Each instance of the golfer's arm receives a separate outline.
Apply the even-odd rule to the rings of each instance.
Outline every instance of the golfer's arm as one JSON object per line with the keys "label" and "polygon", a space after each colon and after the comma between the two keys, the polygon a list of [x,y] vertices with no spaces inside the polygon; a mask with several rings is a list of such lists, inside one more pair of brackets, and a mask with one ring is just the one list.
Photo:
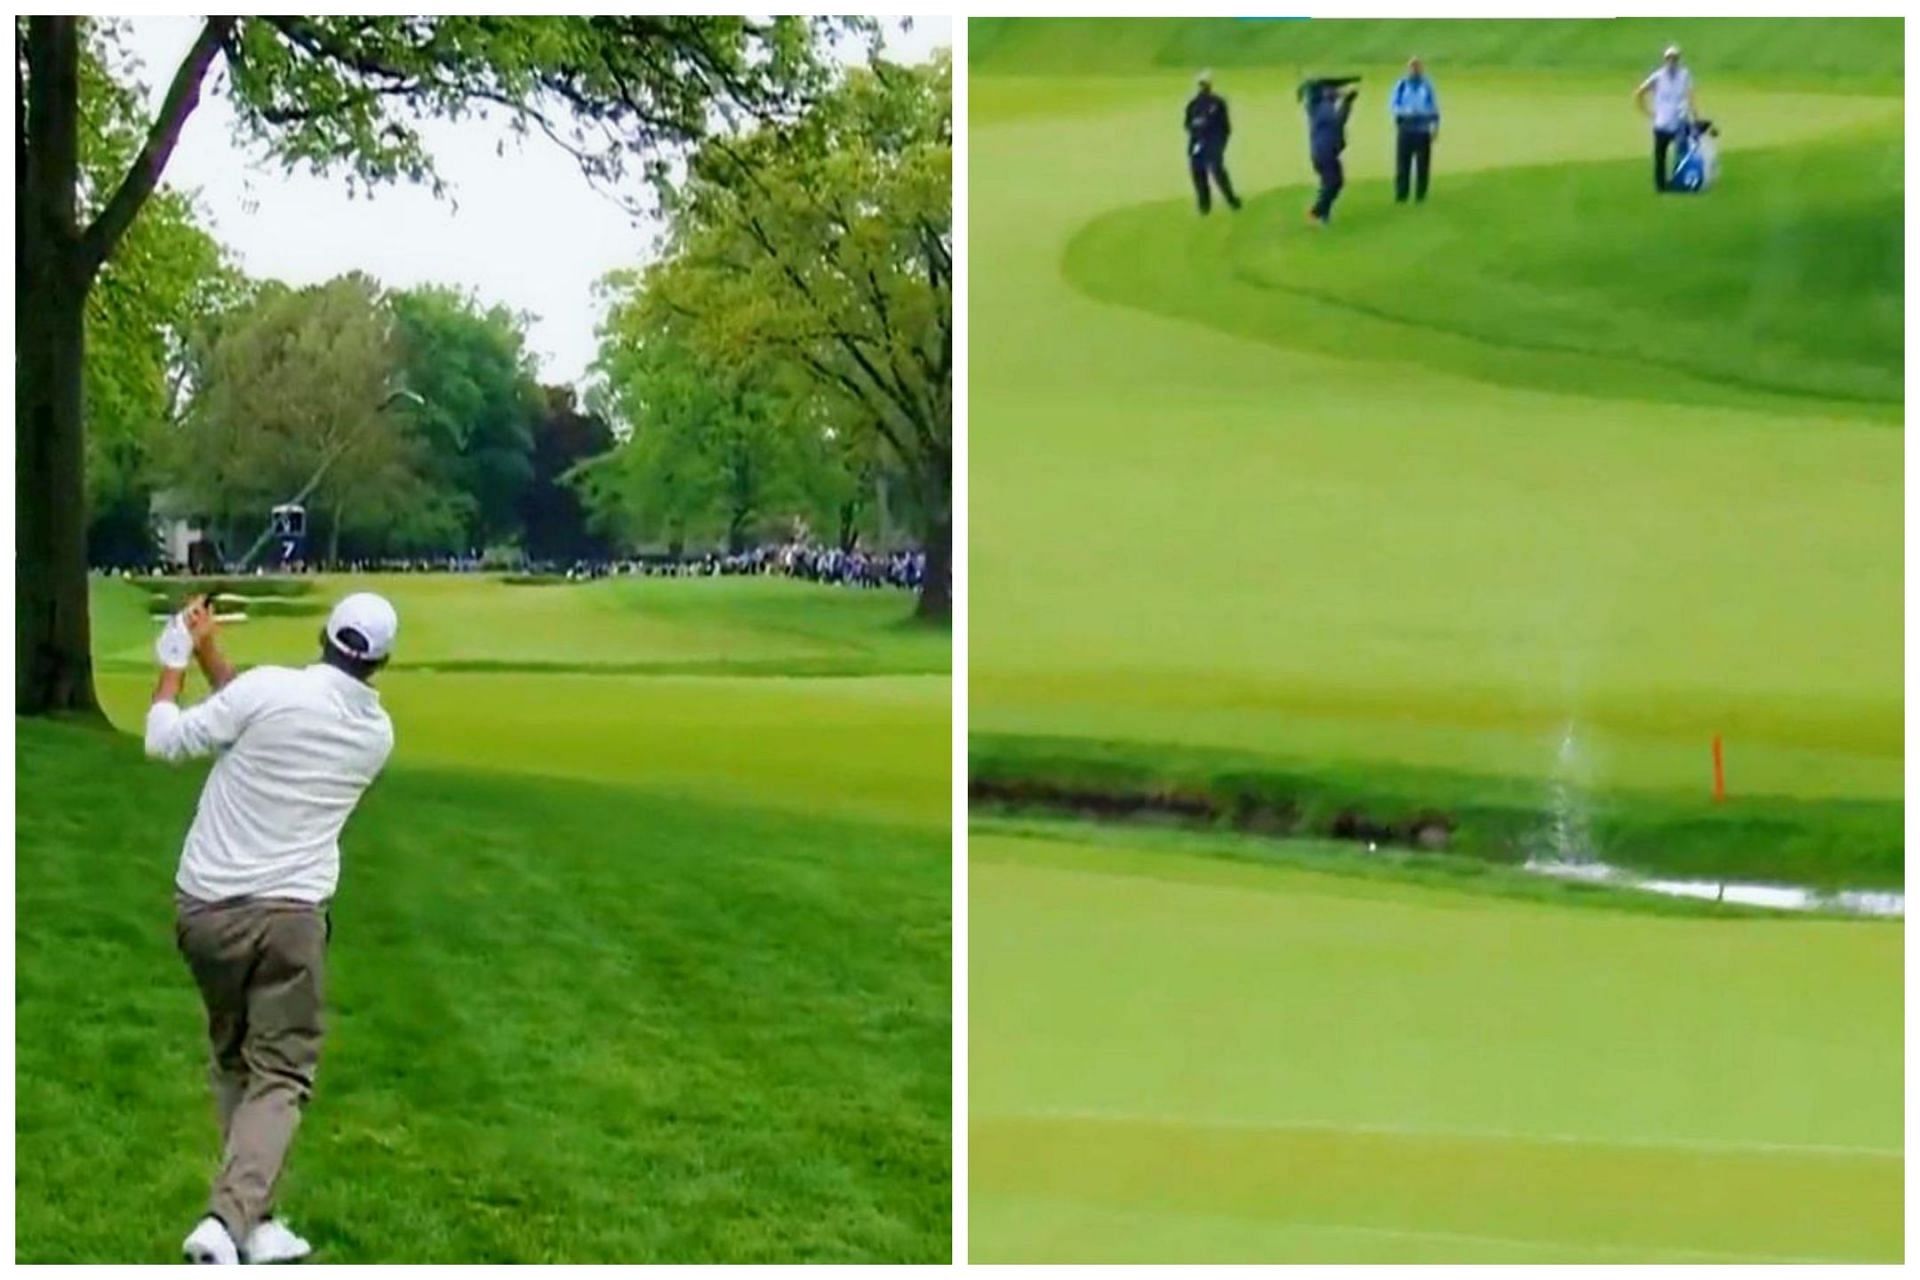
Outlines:
{"label": "golfer's arm", "polygon": [[148,757],[176,763],[209,755],[236,742],[247,718],[247,711],[231,691],[217,692],[188,710],[182,710],[176,702],[184,672],[163,672],[145,723],[144,747]]}
{"label": "golfer's arm", "polygon": [[1647,106],[1647,98],[1650,88],[1650,83],[1644,83],[1636,89],[1633,98],[1634,103],[1644,116],[1651,114]]}
{"label": "golfer's arm", "polygon": [[156,706],[165,703],[170,705],[175,704],[184,686],[185,676],[185,668],[176,670],[162,667],[152,696],[151,705]]}
{"label": "golfer's arm", "polygon": [[210,637],[204,644],[196,647],[196,659],[211,687],[217,692],[223,689],[234,679],[236,672],[231,662],[219,650],[217,643]]}

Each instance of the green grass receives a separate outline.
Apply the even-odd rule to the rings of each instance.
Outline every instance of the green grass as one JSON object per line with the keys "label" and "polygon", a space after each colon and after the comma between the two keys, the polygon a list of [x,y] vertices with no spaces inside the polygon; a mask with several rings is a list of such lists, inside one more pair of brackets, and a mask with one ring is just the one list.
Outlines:
{"label": "green grass", "polygon": [[1891,801],[1754,799],[1734,806],[1667,796],[1573,794],[1569,799],[1528,780],[1379,765],[1326,765],[1283,770],[1258,755],[1140,743],[1103,743],[1020,735],[975,735],[970,746],[969,786],[1001,788],[1046,784],[1058,794],[1144,798],[1165,797],[1204,802],[1209,827],[1258,831],[1281,823],[1278,835],[1326,835],[1342,814],[1358,815],[1373,825],[1404,829],[1431,815],[1447,819],[1449,855],[1511,866],[1554,850],[1547,832],[1554,818],[1578,822],[1611,864],[1650,875],[1684,878],[1756,879],[1825,888],[1900,888],[1904,883],[1904,806]]}
{"label": "green grass", "polygon": [[[759,580],[613,580],[573,587],[514,587],[487,578],[394,575],[318,580],[317,593],[324,601],[361,587],[389,594],[402,620],[394,661],[379,683],[396,723],[399,761],[630,784],[702,799],[945,826],[949,809],[947,633],[911,622],[908,598],[898,593],[840,591],[798,582]],[[94,591],[101,695],[116,725],[136,730],[150,691],[150,649],[155,628],[137,592],[121,582],[98,581]],[[269,617],[226,628],[228,647],[237,662],[305,663],[317,649],[318,619]]]}
{"label": "green grass", "polygon": [[1703,919],[1491,897],[1483,892],[1193,856],[1191,852],[975,832],[970,850],[970,1260],[974,1262],[1897,1261],[1902,1250],[1901,926],[1851,922]]}
{"label": "green grass", "polygon": [[[621,664],[752,652],[769,666],[839,654],[855,669],[935,668],[945,637],[903,625],[908,601],[770,583],[658,583],[515,591],[475,579],[397,577],[374,582],[401,610],[401,658],[379,683],[398,732],[395,759],[347,830],[331,960],[329,1033],[319,1083],[282,1192],[284,1211],[329,1262],[941,1261],[950,1253],[950,939],[945,675],[641,677]],[[149,765],[128,736],[21,720],[17,725],[16,1255],[19,1261],[167,1260],[201,1208],[216,1158],[196,996],[171,943],[170,880],[203,771]],[[135,588],[100,582],[95,617],[109,711],[124,729],[137,725],[151,677],[132,670],[153,632]],[[313,651],[314,620],[276,617],[228,629],[240,660],[304,663]],[[446,674],[430,669],[461,654],[488,656],[503,670]],[[360,583],[320,582],[323,599]]]}
{"label": "green grass", "polygon": [[[1292,800],[1309,813],[1353,804],[1455,813],[1478,874],[1447,858],[1355,870],[1322,850],[1199,833],[1054,836],[1057,858],[998,824],[973,839],[970,1255],[977,1260],[1504,1261],[1899,1256],[1899,928],[1600,909],[1557,888],[1518,892],[1507,870],[1567,794],[1591,815],[1600,857],[1659,871],[1883,885],[1903,880],[1901,28],[1848,22],[1003,22],[970,35],[970,723],[978,768]],[[1631,91],[1669,38],[1687,45],[1704,110],[1723,126],[1724,184],[1704,197],[1656,200]],[[1427,55],[1447,110],[1432,203],[1393,207],[1385,90],[1408,52]],[[1294,88],[1303,70],[1365,74],[1334,227],[1304,226],[1312,180]],[[1196,66],[1213,64],[1237,125],[1228,161],[1248,208],[1194,216],[1175,123]],[[1235,850],[1232,887],[1195,870],[1209,841]],[[1710,743],[1725,739],[1729,802],[1711,804]],[[1816,1147],[1870,1148],[1836,1162]]]}
{"label": "green grass", "polygon": [[989,18],[969,22],[969,57],[973,74],[1137,73],[1166,67],[1189,73],[1201,67],[1275,67],[1326,70],[1330,65],[1395,64],[1418,52],[1434,67],[1539,71],[1645,72],[1669,42],[1684,45],[1690,64],[1703,76],[1748,74],[1822,81],[1837,91],[1898,88],[1903,72],[1904,36],[1902,19],[1801,19],[1649,18],[1501,21],[1435,19],[1299,20],[1253,18],[1215,22],[1173,18],[1111,23],[1093,30],[1080,20],[1029,20]]}
{"label": "green grass", "polygon": [[[1283,768],[1343,761],[1550,781],[1571,728],[1598,790],[1702,797],[1711,738],[1725,737],[1733,796],[1897,801],[1902,776],[1901,491],[1899,280],[1891,262],[1899,194],[1886,169],[1898,98],[1783,93],[1745,81],[1703,81],[1702,94],[1732,130],[1725,187],[1700,199],[1656,201],[1646,189],[1642,134],[1613,79],[1459,72],[1442,80],[1450,111],[1435,203],[1415,211],[1384,203],[1385,128],[1358,123],[1348,159],[1356,186],[1325,237],[1297,224],[1305,165],[1289,74],[1248,70],[1226,85],[1240,119],[1233,161],[1254,200],[1240,218],[1197,219],[1184,207],[1177,153],[1095,140],[1163,134],[1178,78],[977,77],[971,226],[983,268],[974,274],[972,604],[972,723],[986,732],[1203,745],[1270,755]],[[1822,227],[1854,227],[1823,273],[1816,252]],[[1706,333],[1718,347],[1680,369],[1667,352]],[[1048,109],[1003,119],[994,105],[1032,97]],[[1517,183],[1545,201],[1508,199]],[[1571,338],[1547,321],[1577,317]],[[1687,234],[1650,234],[1652,218]]]}
{"label": "green grass", "polygon": [[[1186,202],[1119,210],[1092,223],[1068,248],[1068,278],[1094,296],[1212,325],[1237,335],[1340,354],[1374,344],[1399,350],[1399,358],[1496,382],[1613,399],[1796,408],[1782,398],[1802,398],[1820,409],[1898,425],[1903,393],[1902,146],[1897,130],[1867,140],[1743,153],[1736,183],[1709,199],[1620,203],[1615,197],[1646,177],[1640,161],[1493,171],[1450,183],[1446,198],[1408,218],[1391,204],[1390,182],[1359,183],[1351,193],[1357,210],[1329,237],[1302,225],[1297,197],[1280,191],[1254,201],[1223,238],[1198,239]],[[1803,192],[1843,191],[1848,198],[1808,209]]]}

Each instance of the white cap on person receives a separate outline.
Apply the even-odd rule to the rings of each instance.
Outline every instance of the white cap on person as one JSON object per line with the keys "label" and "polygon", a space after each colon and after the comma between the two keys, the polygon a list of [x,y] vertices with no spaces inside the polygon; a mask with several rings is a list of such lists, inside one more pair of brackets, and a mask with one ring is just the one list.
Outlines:
{"label": "white cap on person", "polygon": [[1196,76],[1196,84],[1200,86],[1206,86],[1211,84],[1213,79],[1213,74],[1211,69],[1201,69]]}
{"label": "white cap on person", "polygon": [[[367,661],[378,661],[388,657],[397,634],[398,624],[397,613],[389,602],[378,594],[362,592],[348,595],[335,605],[326,622],[326,634],[330,642],[348,656]],[[354,643],[342,637],[350,631],[360,643]]]}
{"label": "white cap on person", "polygon": [[1681,54],[1681,48],[1677,45],[1669,45],[1664,52],[1664,57],[1673,58],[1678,58]]}

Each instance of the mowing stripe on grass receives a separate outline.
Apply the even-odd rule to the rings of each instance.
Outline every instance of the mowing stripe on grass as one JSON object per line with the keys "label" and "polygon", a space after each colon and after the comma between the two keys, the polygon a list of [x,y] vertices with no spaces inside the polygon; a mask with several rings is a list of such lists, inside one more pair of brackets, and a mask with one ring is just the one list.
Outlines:
{"label": "mowing stripe on grass", "polygon": [[1582,1134],[1460,1129],[1374,1124],[1292,1123],[1230,1120],[1163,1114],[1158,1115],[1097,1109],[1062,1108],[1007,1113],[994,1118],[1043,1122],[1052,1120],[1127,1123],[1238,1131],[1314,1134],[1346,1134],[1400,1138],[1460,1139],[1473,1141],[1611,1146],[1692,1151],[1824,1155],[1903,1160],[1904,1149],[1859,1145],[1646,1137],[1598,1137]]}
{"label": "mowing stripe on grass", "polygon": [[[1471,1136],[1390,1134],[1349,1129],[1219,1127],[1154,1120],[975,1117],[970,1126],[970,1177],[975,1185],[1003,1195],[1058,1196],[1155,1215],[1199,1211],[1298,1227],[1324,1224],[1502,1244],[1533,1243],[1581,1253],[1596,1248],[1638,1256],[1700,1256],[1896,1260],[1901,1252],[1897,1225],[1903,1197],[1903,1164],[1881,1157],[1593,1143],[1568,1144]],[[1890,1227],[1863,1231],[1858,1216]]]}

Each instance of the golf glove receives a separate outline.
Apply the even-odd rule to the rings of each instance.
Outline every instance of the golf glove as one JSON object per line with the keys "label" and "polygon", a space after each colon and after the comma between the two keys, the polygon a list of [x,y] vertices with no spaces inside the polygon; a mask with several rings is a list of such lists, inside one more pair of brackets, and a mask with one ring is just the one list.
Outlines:
{"label": "golf glove", "polygon": [[193,640],[181,615],[175,614],[169,618],[157,639],[155,649],[158,660],[162,666],[170,670],[184,670],[190,665],[194,650]]}

